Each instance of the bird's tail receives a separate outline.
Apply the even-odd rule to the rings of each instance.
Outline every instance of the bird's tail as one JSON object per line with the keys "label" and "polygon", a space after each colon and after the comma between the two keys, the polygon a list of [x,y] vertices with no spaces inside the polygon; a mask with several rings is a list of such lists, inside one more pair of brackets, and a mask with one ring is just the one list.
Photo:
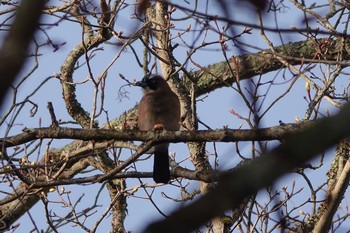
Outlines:
{"label": "bird's tail", "polygon": [[165,148],[160,151],[155,151],[154,154],[154,159],[153,174],[153,178],[156,183],[163,183],[167,184],[169,182],[170,178],[169,162],[168,153],[168,149],[166,148],[165,150]]}

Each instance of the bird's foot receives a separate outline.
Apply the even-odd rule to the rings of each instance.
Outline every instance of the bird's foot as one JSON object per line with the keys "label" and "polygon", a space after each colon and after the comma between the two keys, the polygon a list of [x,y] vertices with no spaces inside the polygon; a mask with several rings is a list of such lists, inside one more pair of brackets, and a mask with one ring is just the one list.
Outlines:
{"label": "bird's foot", "polygon": [[153,130],[158,131],[166,129],[165,128],[163,124],[155,124],[153,128]]}

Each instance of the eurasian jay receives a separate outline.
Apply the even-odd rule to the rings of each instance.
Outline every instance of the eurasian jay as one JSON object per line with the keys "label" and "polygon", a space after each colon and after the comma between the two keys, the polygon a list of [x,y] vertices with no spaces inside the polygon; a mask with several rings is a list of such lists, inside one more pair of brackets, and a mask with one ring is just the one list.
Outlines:
{"label": "eurasian jay", "polygon": [[[138,125],[139,129],[144,131],[151,130],[158,130],[163,129],[173,131],[179,130],[180,126],[180,104],[178,96],[171,90],[165,79],[158,75],[145,76],[141,81],[137,82],[136,85],[142,87],[143,93],[144,94],[138,106]],[[149,152],[154,154],[153,178],[156,183],[169,183],[170,177],[168,151],[169,143],[155,145]]]}

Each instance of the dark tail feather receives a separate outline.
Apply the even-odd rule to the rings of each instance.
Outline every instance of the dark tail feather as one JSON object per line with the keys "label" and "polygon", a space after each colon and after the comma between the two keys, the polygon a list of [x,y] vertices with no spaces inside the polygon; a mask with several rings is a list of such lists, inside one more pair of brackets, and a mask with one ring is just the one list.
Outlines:
{"label": "dark tail feather", "polygon": [[156,183],[163,183],[167,184],[169,182],[170,178],[169,161],[168,154],[168,150],[164,150],[159,152],[159,151],[154,153],[154,159],[153,174],[153,178]]}

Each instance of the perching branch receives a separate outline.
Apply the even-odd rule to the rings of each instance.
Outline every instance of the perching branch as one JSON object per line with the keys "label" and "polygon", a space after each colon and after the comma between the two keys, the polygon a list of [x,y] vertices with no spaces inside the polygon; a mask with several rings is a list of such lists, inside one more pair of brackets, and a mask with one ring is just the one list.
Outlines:
{"label": "perching branch", "polygon": [[119,131],[112,129],[85,129],[63,128],[39,128],[25,129],[23,133],[5,138],[0,138],[0,146],[6,148],[16,146],[38,139],[45,139],[49,138],[54,139],[74,139],[88,141],[96,141],[94,142],[111,140],[122,141],[146,141],[155,140],[156,143],[165,142],[208,142],[212,141],[229,142],[259,140],[267,141],[270,140],[284,140],[290,136],[301,132],[315,123],[313,121],[294,124],[286,124],[267,128],[263,128],[255,130],[248,129],[244,130],[238,130],[226,128],[219,130],[178,131],[176,132],[166,131],[154,131],[144,132],[135,130]]}

